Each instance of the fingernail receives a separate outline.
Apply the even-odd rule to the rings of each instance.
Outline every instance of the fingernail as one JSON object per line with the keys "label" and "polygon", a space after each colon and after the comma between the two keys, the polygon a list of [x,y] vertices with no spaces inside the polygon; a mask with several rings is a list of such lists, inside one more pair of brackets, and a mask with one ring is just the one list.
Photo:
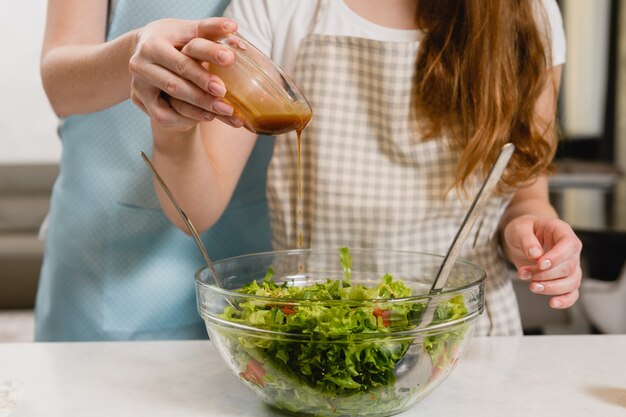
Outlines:
{"label": "fingernail", "polygon": [[541,256],[541,251],[540,249],[536,247],[531,247],[528,252],[529,256],[535,258]]}
{"label": "fingernail", "polygon": [[220,115],[230,116],[232,115],[234,110],[232,106],[224,102],[220,101],[215,101],[213,104],[213,110],[217,113],[222,114]]}
{"label": "fingernail", "polygon": [[236,116],[234,116],[229,119],[230,121],[233,126],[238,128],[243,126],[244,123],[242,119]]}
{"label": "fingernail", "polygon": [[539,264],[539,266],[540,270],[544,270],[549,269],[552,265],[552,264],[551,260],[547,259],[543,259]]}
{"label": "fingernail", "polygon": [[230,58],[232,54],[230,51],[221,49],[217,54],[218,61],[222,62],[223,63],[227,62]]}
{"label": "fingernail", "polygon": [[527,270],[520,271],[519,278],[523,280],[528,280],[532,278],[532,274]]}
{"label": "fingernail", "polygon": [[209,84],[209,92],[210,92],[214,95],[220,97],[224,97],[226,93],[226,87],[221,84],[215,81],[211,81]]}
{"label": "fingernail", "polygon": [[223,27],[225,30],[230,32],[231,31],[235,30],[236,26],[234,22],[230,21],[225,21],[223,25]]}
{"label": "fingernail", "polygon": [[543,284],[539,283],[534,283],[532,284],[531,285],[531,291],[538,293],[539,293],[543,292],[545,288]]}
{"label": "fingernail", "polygon": [[562,302],[558,300],[554,300],[550,302],[550,305],[554,308],[558,308],[562,306]]}

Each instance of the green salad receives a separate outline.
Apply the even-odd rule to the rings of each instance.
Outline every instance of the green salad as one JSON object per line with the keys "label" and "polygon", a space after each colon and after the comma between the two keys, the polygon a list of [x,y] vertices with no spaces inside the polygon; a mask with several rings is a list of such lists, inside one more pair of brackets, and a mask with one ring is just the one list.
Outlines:
{"label": "green salad", "polygon": [[[263,390],[264,395],[280,408],[303,413],[333,415],[351,414],[351,410],[358,410],[358,414],[374,414],[396,409],[405,402],[409,402],[420,386],[396,390],[397,366],[404,357],[413,341],[411,336],[396,337],[391,334],[412,329],[419,323],[425,308],[425,302],[390,302],[389,300],[410,297],[413,291],[400,280],[396,280],[389,274],[384,275],[376,287],[351,284],[351,257],[347,248],[341,248],[340,259],[344,274],[343,279],[303,286],[293,286],[288,283],[276,284],[272,269],[268,270],[262,282],[253,281],[237,291],[243,294],[297,300],[292,303],[271,304],[254,299],[225,307],[222,317],[228,321],[270,331],[281,332],[281,336],[264,337],[232,331],[227,337],[231,339],[228,347],[242,370],[240,376]],[[461,325],[448,332],[430,335],[420,341],[430,358],[435,373],[438,366],[447,366],[455,353],[455,347],[465,336],[467,326]],[[462,296],[457,296],[437,305],[432,325],[464,317],[468,312]],[[369,401],[363,402],[364,394]]]}

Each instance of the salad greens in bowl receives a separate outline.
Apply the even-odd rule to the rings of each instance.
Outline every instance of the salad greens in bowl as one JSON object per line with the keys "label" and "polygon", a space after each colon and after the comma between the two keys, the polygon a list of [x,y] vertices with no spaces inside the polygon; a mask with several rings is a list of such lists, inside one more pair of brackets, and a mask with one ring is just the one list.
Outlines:
{"label": "salad greens in bowl", "polygon": [[[205,322],[210,337],[229,368],[268,404],[278,409],[299,415],[326,416],[384,416],[398,413],[412,406],[438,386],[451,372],[473,334],[476,321],[484,306],[484,269],[461,259],[455,263],[444,290],[436,294],[428,294],[443,257],[415,252],[342,248],[338,250],[294,250],[246,255],[215,262],[214,267],[224,286],[217,286],[208,267],[195,274],[198,309]],[[420,322],[428,302],[436,306],[432,321],[426,325]]]}

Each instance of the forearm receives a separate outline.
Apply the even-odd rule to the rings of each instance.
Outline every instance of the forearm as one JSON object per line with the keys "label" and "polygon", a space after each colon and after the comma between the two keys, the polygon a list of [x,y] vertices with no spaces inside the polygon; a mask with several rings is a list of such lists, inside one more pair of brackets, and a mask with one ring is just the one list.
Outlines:
{"label": "forearm", "polygon": [[[198,126],[187,132],[183,133],[164,130],[153,121],[154,146],[152,158],[155,166],[165,182],[171,190],[177,201],[199,233],[207,229],[217,221],[223,212],[230,197],[230,193],[222,186],[217,168],[207,157]],[[158,198],[165,213],[170,220],[188,234],[187,227],[177,211],[159,185],[155,182]]]}
{"label": "forearm", "polygon": [[129,98],[131,78],[127,67],[135,45],[136,31],[125,34],[108,43],[67,45],[55,47],[45,52],[42,57],[41,66],[42,82],[50,103],[56,114],[62,117],[74,114],[89,113],[107,108]]}
{"label": "forearm", "polygon": [[559,218],[553,206],[545,199],[541,198],[535,198],[519,202],[509,206],[503,215],[500,224],[502,229],[512,220],[521,216],[531,216],[537,218],[543,218],[547,219],[552,218]]}

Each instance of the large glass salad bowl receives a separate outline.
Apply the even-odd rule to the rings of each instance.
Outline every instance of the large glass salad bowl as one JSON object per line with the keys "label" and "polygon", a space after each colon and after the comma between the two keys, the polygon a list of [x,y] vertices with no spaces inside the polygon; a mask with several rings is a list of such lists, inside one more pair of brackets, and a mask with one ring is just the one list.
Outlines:
{"label": "large glass salad bowl", "polygon": [[[435,296],[428,292],[443,257],[423,253],[382,250],[344,249],[338,250],[296,250],[246,255],[215,262],[214,266],[224,286],[216,286],[210,271],[205,268],[196,273],[197,303],[210,337],[228,367],[269,406],[299,415],[332,416],[386,416],[406,410],[428,394],[448,376],[461,356],[474,331],[476,320],[483,308],[485,272],[480,267],[462,260],[456,262],[445,289]],[[420,321],[427,302],[437,306],[432,321],[425,325]]]}

